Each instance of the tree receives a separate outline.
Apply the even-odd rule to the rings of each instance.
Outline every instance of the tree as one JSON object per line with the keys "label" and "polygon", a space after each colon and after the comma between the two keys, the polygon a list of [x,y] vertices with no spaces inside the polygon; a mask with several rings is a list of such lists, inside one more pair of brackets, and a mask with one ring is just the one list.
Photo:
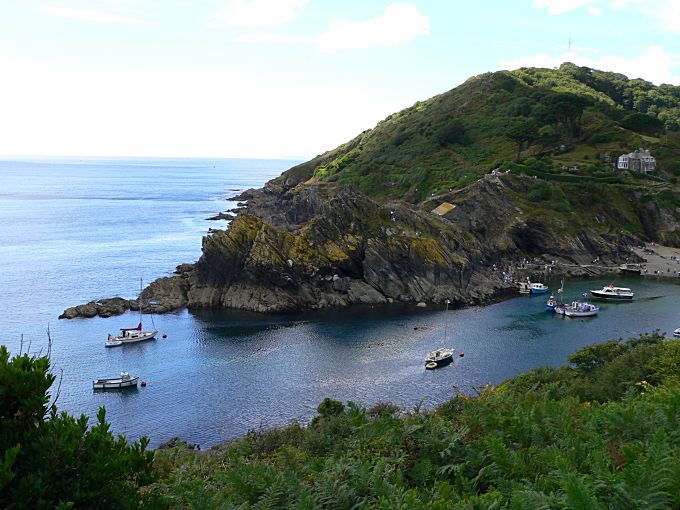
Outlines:
{"label": "tree", "polygon": [[149,441],[146,437],[131,445],[121,436],[114,438],[105,419],[105,409],[101,408],[98,414],[98,423],[88,430],[88,419],[83,415],[76,419],[65,413],[57,413],[56,405],[50,405],[49,389],[56,377],[50,372],[49,356],[17,355],[11,358],[6,346],[0,346],[0,477],[0,507],[8,509],[39,508],[138,508],[142,505],[138,488],[153,481],[152,470],[153,452],[145,451]]}
{"label": "tree", "polygon": [[635,131],[650,134],[659,134],[663,129],[664,123],[657,118],[651,115],[636,112],[628,115],[621,121],[621,125],[626,128]]}
{"label": "tree", "polygon": [[591,101],[584,97],[569,93],[557,93],[545,97],[542,102],[536,113],[542,122],[552,125],[556,131],[559,125],[562,126],[565,134],[569,139],[573,139],[580,131],[580,124],[585,106],[589,105]]}
{"label": "tree", "polygon": [[533,118],[525,117],[518,117],[511,120],[506,131],[506,136],[517,143],[517,150],[516,161],[519,161],[524,144],[526,142],[528,146],[538,137],[538,128],[536,123]]}

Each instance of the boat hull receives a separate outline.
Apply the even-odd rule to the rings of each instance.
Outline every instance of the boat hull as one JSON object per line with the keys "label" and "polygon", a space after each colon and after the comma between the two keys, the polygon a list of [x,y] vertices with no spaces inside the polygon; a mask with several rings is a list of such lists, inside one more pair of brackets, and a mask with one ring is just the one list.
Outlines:
{"label": "boat hull", "polygon": [[597,315],[597,314],[599,310],[591,311],[579,311],[575,310],[565,309],[564,314],[565,316],[572,317],[588,317]]}
{"label": "boat hull", "polygon": [[605,293],[601,291],[590,290],[591,294],[594,298],[618,301],[629,301],[633,299],[634,294],[624,294],[622,295]]}
{"label": "boat hull", "polygon": [[[442,349],[429,353],[426,357],[425,362],[426,368],[438,368],[450,364],[453,360],[453,354],[454,354],[452,349]],[[437,365],[435,367],[431,366],[432,362]]]}
{"label": "boat hull", "polygon": [[151,332],[142,332],[133,336],[127,336],[113,337],[105,343],[106,347],[114,347],[119,346],[124,344],[128,344],[140,342],[155,339],[155,337],[158,333],[156,330]]}
{"label": "boat hull", "polygon": [[532,288],[530,292],[532,293],[530,294],[545,294],[548,292],[549,288],[542,289],[538,289]]}
{"label": "boat hull", "polygon": [[97,390],[116,389],[121,389],[133,387],[137,386],[139,378],[138,376],[134,376],[126,379],[120,378],[100,379],[93,381],[93,389]]}

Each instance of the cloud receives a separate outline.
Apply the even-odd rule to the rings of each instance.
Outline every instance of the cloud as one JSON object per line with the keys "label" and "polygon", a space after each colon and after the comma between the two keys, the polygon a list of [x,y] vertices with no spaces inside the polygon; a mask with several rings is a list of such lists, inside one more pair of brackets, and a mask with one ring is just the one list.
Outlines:
{"label": "cloud", "polygon": [[325,32],[320,34],[317,40],[317,48],[323,52],[333,52],[344,49],[351,49],[366,48],[376,46],[392,46],[407,42],[419,35],[428,35],[430,31],[430,17],[421,14],[412,3],[395,3],[388,6],[384,12],[377,18],[363,21],[350,21],[344,18],[333,21]]}
{"label": "cloud", "polygon": [[315,40],[314,37],[301,35],[282,34],[276,33],[256,32],[258,33],[247,33],[239,36],[234,40],[238,42],[257,43],[291,44],[314,44]]}
{"label": "cloud", "polygon": [[663,30],[675,33],[680,33],[680,3],[676,0],[649,0],[642,2],[639,0],[628,0],[624,7],[629,3],[635,4],[641,12],[655,20]]}
{"label": "cloud", "polygon": [[209,24],[210,28],[225,27],[252,28],[271,27],[282,25],[297,19],[309,0],[229,0],[224,8],[217,12],[214,17],[215,21]]}
{"label": "cloud", "polygon": [[548,14],[552,16],[562,14],[585,6],[594,4],[598,2],[598,0],[534,0],[534,7],[541,9],[546,7],[548,10]]}
{"label": "cloud", "polygon": [[604,13],[600,6],[605,6],[613,9],[634,11],[656,22],[662,30],[674,33],[680,33],[680,1],[676,0],[534,0],[533,4],[536,9],[547,9],[549,16],[559,15],[586,6],[589,13],[594,16],[600,16]]}
{"label": "cloud", "polygon": [[236,37],[236,42],[283,44],[314,44],[320,52],[330,53],[345,49],[354,49],[367,48],[375,46],[391,46],[404,43],[419,35],[428,35],[430,30],[429,17],[423,15],[410,3],[396,3],[387,7],[385,11],[379,17],[369,20],[353,22],[343,18],[331,22],[328,28],[317,36],[297,35],[265,32],[247,33]]}
{"label": "cloud", "polygon": [[610,55],[600,55],[595,57],[580,55],[575,51],[566,52],[556,56],[552,56],[544,53],[501,62],[501,68],[511,70],[523,67],[535,67],[554,68],[567,61],[580,65],[600,70],[617,72],[632,78],[641,78],[657,84],[667,83],[680,85],[680,74],[675,72],[680,66],[680,56],[666,53],[661,46],[650,46],[645,52],[636,57],[626,58]]}
{"label": "cloud", "polygon": [[39,12],[44,15],[69,18],[84,21],[90,21],[108,23],[131,24],[142,24],[145,22],[136,18],[115,14],[101,10],[85,9],[62,6],[44,6],[40,7]]}

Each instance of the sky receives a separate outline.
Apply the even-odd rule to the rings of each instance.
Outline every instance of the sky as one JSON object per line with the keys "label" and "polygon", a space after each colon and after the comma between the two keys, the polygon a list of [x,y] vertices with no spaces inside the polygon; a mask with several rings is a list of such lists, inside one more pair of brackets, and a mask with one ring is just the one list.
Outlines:
{"label": "sky", "polygon": [[554,67],[566,61],[660,83],[680,84],[680,0],[154,0],[0,0],[0,156],[31,156],[308,158],[344,143],[392,113],[457,86],[471,76],[486,72],[527,66]]}

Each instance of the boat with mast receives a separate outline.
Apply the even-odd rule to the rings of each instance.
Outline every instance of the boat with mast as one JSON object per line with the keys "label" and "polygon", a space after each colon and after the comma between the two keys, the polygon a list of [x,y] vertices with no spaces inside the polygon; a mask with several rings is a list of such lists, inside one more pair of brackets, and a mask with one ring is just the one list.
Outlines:
{"label": "boat with mast", "polygon": [[158,331],[143,331],[142,323],[143,311],[143,304],[142,295],[143,285],[141,277],[140,279],[140,293],[138,301],[139,307],[139,322],[137,326],[133,328],[120,328],[121,332],[119,336],[108,335],[105,345],[107,347],[116,347],[124,344],[141,342],[142,341],[154,339]]}
{"label": "boat with mast", "polygon": [[[433,369],[450,364],[453,360],[453,349],[448,347],[443,347],[426,354],[425,361],[425,369]],[[446,343],[447,339],[448,319],[448,313],[446,315],[444,333],[444,342]],[[446,312],[448,312],[448,308],[450,302],[447,298],[446,302]]]}
{"label": "boat with mast", "polygon": [[559,312],[559,308],[563,307],[564,283],[564,277],[561,281],[561,286],[558,290],[558,299],[556,299],[551,295],[549,299],[547,300],[546,305],[546,311],[555,312]]}

